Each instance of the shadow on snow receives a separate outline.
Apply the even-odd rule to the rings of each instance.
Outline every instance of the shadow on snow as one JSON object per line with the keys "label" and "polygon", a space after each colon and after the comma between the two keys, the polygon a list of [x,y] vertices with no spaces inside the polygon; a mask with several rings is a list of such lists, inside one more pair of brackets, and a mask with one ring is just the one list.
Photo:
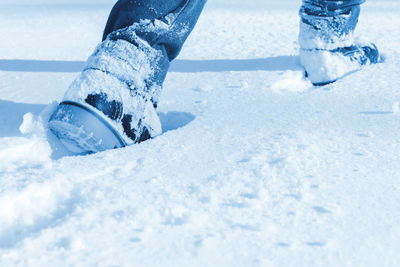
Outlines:
{"label": "shadow on snow", "polygon": [[19,128],[23,121],[23,116],[27,113],[31,113],[37,116],[47,105],[37,104],[33,104],[17,103],[9,101],[1,100],[0,101],[0,138],[5,137],[13,137],[22,136],[21,131],[20,133]]}
{"label": "shadow on snow", "polygon": [[[23,116],[27,113],[31,113],[38,116],[47,105],[39,104],[33,104],[17,103],[9,101],[0,100],[0,138],[9,137],[18,137],[23,136],[19,129],[19,128],[23,121]],[[169,131],[175,130],[185,126],[195,119],[195,116],[186,112],[177,112],[173,111],[166,113],[158,113],[162,126],[163,134]],[[52,148],[53,152],[52,159],[59,159],[70,154],[65,149],[61,148],[61,144],[55,140],[50,136],[47,137],[48,141]]]}
{"label": "shadow on snow", "polygon": [[[215,72],[238,71],[270,71],[301,70],[298,56],[280,56],[261,59],[207,60],[176,60],[171,63],[170,72],[179,72],[183,73],[200,72]],[[38,115],[47,105],[18,103],[8,101],[0,100],[0,138],[5,137],[13,137],[22,136],[19,130],[24,114],[31,113]],[[20,60],[0,60],[0,71],[25,72],[79,72],[85,67],[85,62],[81,61],[61,61],[39,60]],[[183,112],[170,112],[166,113],[158,113],[162,124],[163,133],[180,128],[185,126],[196,118],[192,114]],[[52,155],[56,159],[65,156],[63,152],[59,155]],[[53,142],[49,136],[49,141],[54,149]]]}
{"label": "shadow on snow", "polygon": [[[261,59],[242,59],[210,60],[176,60],[171,63],[170,72],[190,73],[195,72],[214,72],[237,71],[273,71],[296,70],[301,70],[298,56],[279,56],[277,57],[273,57]],[[27,72],[80,72],[85,66],[85,62],[81,61],[58,61],[36,60],[0,60],[0,71]]]}

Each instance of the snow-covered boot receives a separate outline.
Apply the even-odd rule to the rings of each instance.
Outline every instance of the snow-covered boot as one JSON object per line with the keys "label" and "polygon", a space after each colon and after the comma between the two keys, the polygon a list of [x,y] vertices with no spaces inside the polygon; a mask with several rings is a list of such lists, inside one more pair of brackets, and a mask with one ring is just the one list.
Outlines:
{"label": "snow-covered boot", "polygon": [[112,10],[104,32],[103,41],[88,60],[87,65],[81,74],[66,93],[62,102],[50,119],[49,128],[72,152],[97,152],[138,143],[158,135],[162,132],[161,124],[156,112],[162,85],[165,79],[170,63],[178,54],[197,21],[207,0],[173,0],[167,1],[151,0],[119,0]]}
{"label": "snow-covered boot", "polygon": [[[155,109],[161,89],[160,85],[153,81],[156,70],[155,66],[160,66],[162,57],[159,51],[153,48],[146,42],[139,38],[128,28],[109,35],[96,49],[92,56],[88,59],[87,66],[78,78],[72,83],[63,100],[49,121],[49,128],[64,144],[68,149],[74,152],[97,152],[120,147],[144,141],[161,133],[161,125]],[[125,33],[131,40],[118,39],[114,37]]]}
{"label": "snow-covered boot", "polygon": [[360,5],[364,0],[331,1],[325,0],[303,0],[303,4],[300,11],[301,16],[299,37],[301,63],[306,71],[306,75],[314,85],[324,85],[335,81],[355,71],[360,70],[363,66],[380,62],[381,60],[377,47],[372,43],[366,42],[355,41],[354,36],[354,31],[357,24],[360,11]]}

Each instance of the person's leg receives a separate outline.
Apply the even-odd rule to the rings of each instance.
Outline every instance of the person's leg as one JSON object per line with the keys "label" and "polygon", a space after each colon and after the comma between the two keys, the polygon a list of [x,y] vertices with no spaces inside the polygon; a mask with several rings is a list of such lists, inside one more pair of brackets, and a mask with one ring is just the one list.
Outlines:
{"label": "person's leg", "polygon": [[49,128],[72,150],[94,152],[141,142],[161,133],[161,126],[155,110],[160,96],[162,85],[169,67],[169,63],[177,56],[187,38],[194,27],[205,4],[206,0],[119,0],[111,12],[104,32],[103,41],[88,60],[87,65],[82,73],[70,87],[59,107],[50,119]]}
{"label": "person's leg", "polygon": [[336,80],[354,71],[359,69],[364,65],[379,62],[379,54],[377,48],[372,44],[356,44],[353,35],[355,29],[358,22],[360,11],[360,6],[365,0],[304,0],[300,10],[300,30],[299,34],[300,54],[301,61],[306,70],[309,78],[314,84],[325,84]]}
{"label": "person's leg", "polygon": [[122,39],[136,45],[136,39],[143,40],[154,49],[160,52],[161,56],[156,64],[158,72],[154,74],[154,78],[158,85],[162,85],[169,66],[169,62],[176,58],[180,51],[185,41],[193,29],[207,0],[171,0],[167,1],[159,0],[120,0],[115,5],[110,14],[103,36],[103,41],[108,38],[114,40]]}

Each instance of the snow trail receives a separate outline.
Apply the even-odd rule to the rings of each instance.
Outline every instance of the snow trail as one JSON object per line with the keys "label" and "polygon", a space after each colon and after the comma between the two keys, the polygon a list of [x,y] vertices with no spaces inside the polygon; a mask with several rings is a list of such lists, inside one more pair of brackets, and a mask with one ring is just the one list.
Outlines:
{"label": "snow trail", "polygon": [[[297,55],[298,9],[291,1],[257,1],[247,6],[234,0],[229,8],[224,0],[210,2],[178,60],[168,75],[158,111],[163,129],[163,135],[139,145],[92,155],[83,156],[68,154],[46,130],[47,117],[76,75],[77,65],[68,62],[84,62],[98,42],[112,0],[95,9],[74,1],[66,9],[56,5],[29,7],[1,3],[1,36],[8,36],[0,46],[0,265],[5,266],[94,266],[341,266],[396,266],[400,259],[398,253],[400,229],[399,221],[400,127],[398,109],[400,60],[398,27],[400,4],[395,1],[371,1],[363,7],[358,33],[376,42],[387,58],[385,63],[369,67],[328,86],[314,88],[303,78]],[[27,60],[31,63],[22,69],[16,65],[2,69],[8,61]]]}

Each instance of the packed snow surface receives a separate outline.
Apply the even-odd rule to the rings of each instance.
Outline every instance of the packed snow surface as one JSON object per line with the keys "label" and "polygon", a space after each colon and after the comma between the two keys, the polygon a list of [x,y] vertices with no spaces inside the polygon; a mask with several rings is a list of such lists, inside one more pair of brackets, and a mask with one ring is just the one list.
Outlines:
{"label": "packed snow surface", "polygon": [[99,41],[112,1],[63,1],[13,1],[0,2],[0,266],[300,266],[398,266],[400,262],[400,119],[399,111],[400,69],[400,3],[396,0],[370,0],[363,7],[357,34],[375,42],[385,57],[385,63],[368,67],[333,84],[314,88],[303,76],[298,57],[298,1],[252,1],[210,0],[196,28],[168,75],[158,110],[164,133],[152,140],[126,148],[86,156],[69,154],[46,128],[48,117]]}

